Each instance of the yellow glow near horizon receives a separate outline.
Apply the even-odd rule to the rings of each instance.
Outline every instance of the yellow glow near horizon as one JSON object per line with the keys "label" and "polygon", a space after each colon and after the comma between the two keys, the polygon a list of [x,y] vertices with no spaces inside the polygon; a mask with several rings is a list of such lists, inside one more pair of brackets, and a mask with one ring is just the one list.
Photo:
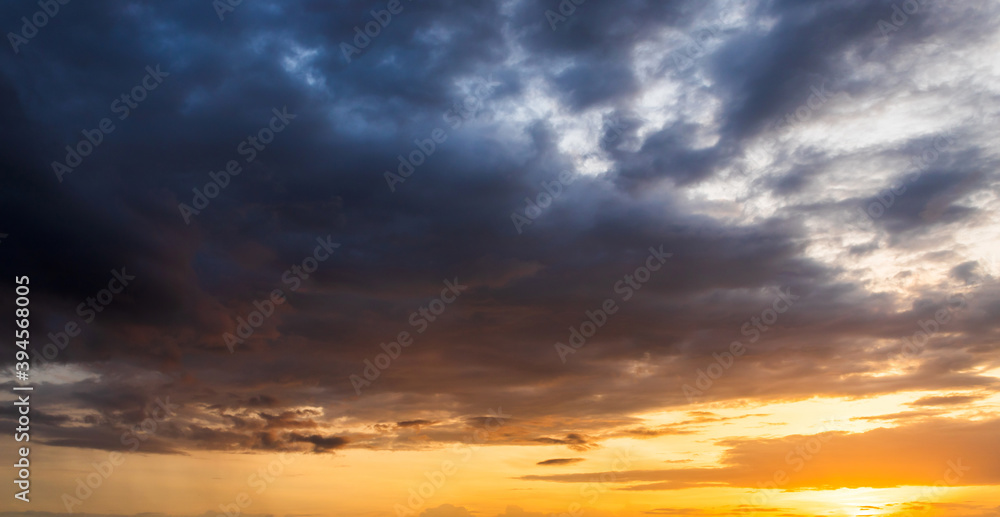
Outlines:
{"label": "yellow glow near horizon", "polygon": [[[240,454],[201,452],[185,456],[132,453],[92,495],[73,510],[91,513],[134,513],[153,506],[174,508],[173,513],[194,514],[232,504],[244,492],[252,502],[243,512],[321,514],[331,511],[372,515],[372,501],[384,501],[384,515],[392,515],[395,504],[420,512],[446,503],[469,507],[485,515],[503,514],[508,501],[496,499],[497,494],[512,494],[527,509],[563,514],[574,503],[594,510],[616,512],[659,507],[666,496],[674,503],[703,508],[736,507],[755,491],[750,489],[719,487],[691,488],[669,491],[623,490],[628,484],[594,478],[590,484],[521,480],[525,474],[560,474],[716,467],[726,449],[714,443],[730,437],[758,438],[839,431],[858,434],[894,423],[855,419],[898,412],[910,401],[942,393],[917,391],[860,399],[813,399],[773,404],[718,404],[635,415],[651,426],[683,425],[697,432],[640,439],[627,437],[607,439],[599,449],[569,452],[563,446],[462,446],[416,451],[384,451],[345,449],[332,454],[293,454],[289,463],[281,465],[277,454]],[[919,500],[928,487],[903,487],[888,489],[861,489],[778,491],[767,498],[767,507],[781,506],[824,515],[892,515],[892,504]],[[38,483],[39,511],[63,511],[61,493],[74,494],[77,480],[95,469],[58,469]],[[84,465],[106,462],[108,452],[40,447],[34,461]],[[1000,398],[996,393],[972,407],[949,410],[955,416],[986,410],[996,412]],[[558,467],[537,467],[539,460],[558,457],[584,458],[579,463]],[[692,411],[709,411],[723,420],[704,425],[691,424]],[[969,488],[948,488],[935,497],[935,501],[948,501]],[[454,472],[442,474],[446,461],[453,465]],[[188,494],[182,501],[172,495],[181,492]],[[271,466],[273,479],[268,482],[266,469]],[[219,500],[220,494],[232,494],[230,500]],[[331,499],[337,493],[351,496]],[[627,465],[615,460],[627,457]]]}

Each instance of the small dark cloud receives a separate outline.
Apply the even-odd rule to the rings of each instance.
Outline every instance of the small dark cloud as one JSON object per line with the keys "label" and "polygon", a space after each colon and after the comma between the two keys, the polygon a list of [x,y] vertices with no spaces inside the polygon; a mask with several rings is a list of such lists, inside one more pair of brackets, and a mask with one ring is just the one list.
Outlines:
{"label": "small dark cloud", "polygon": [[965,406],[988,397],[985,395],[947,395],[943,396],[930,396],[921,398],[907,405],[918,407],[927,406],[953,406],[960,405]]}
{"label": "small dark cloud", "polygon": [[623,431],[624,434],[642,438],[650,438],[668,435],[682,435],[695,433],[696,431],[688,429],[684,429],[672,426],[661,426],[663,427],[651,428],[631,428]]}
{"label": "small dark cloud", "polygon": [[566,445],[573,450],[583,451],[598,447],[598,444],[592,442],[586,437],[582,435],[574,433],[571,433],[562,438],[543,437],[534,439],[533,441],[545,444],[562,445]]}
{"label": "small dark cloud", "polygon": [[293,433],[288,436],[288,441],[294,443],[300,442],[314,444],[314,452],[320,453],[341,448],[348,444],[349,440],[343,437],[329,436],[323,436],[315,434],[311,435],[301,435]]}
{"label": "small dark cloud", "polygon": [[567,465],[581,462],[586,460],[583,458],[558,458],[556,459],[551,459],[542,461],[537,463],[536,465],[545,466],[554,466]]}
{"label": "small dark cloud", "polygon": [[401,428],[418,427],[430,426],[438,423],[438,421],[424,420],[417,419],[419,420],[415,420],[401,421],[396,423],[396,426]]}
{"label": "small dark cloud", "polygon": [[882,415],[878,415],[859,417],[852,417],[851,420],[862,421],[884,421],[907,420],[932,417],[941,413],[937,411],[905,411],[896,413]]}

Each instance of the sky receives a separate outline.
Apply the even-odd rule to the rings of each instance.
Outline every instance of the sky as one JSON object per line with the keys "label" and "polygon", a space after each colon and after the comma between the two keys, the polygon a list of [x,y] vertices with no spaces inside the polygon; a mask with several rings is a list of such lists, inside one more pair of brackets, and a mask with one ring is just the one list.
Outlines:
{"label": "sky", "polygon": [[[7,47],[0,52],[0,260],[4,333],[17,329],[16,298],[29,291],[29,361],[7,335],[0,359],[0,450],[9,466],[29,447],[30,483],[17,484],[22,468],[6,467],[0,516],[320,517],[1000,516],[1000,172],[1000,2],[943,0],[629,0],[123,1],[43,0],[0,4]],[[17,440],[22,396],[30,396],[30,441]]]}

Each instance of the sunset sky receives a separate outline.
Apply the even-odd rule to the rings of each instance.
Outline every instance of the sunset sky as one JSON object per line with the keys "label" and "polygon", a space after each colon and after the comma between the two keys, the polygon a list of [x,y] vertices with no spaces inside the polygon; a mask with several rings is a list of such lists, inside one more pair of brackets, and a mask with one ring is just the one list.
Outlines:
{"label": "sunset sky", "polygon": [[[1,517],[95,516],[290,517],[1000,516],[1000,3],[990,0],[623,0],[127,1],[43,0],[0,4],[8,48],[0,52],[0,268],[4,274],[0,392]],[[15,277],[30,277],[30,380],[15,378]],[[30,384],[30,442],[15,442],[17,387]],[[15,498],[18,451],[30,446],[30,503]]]}

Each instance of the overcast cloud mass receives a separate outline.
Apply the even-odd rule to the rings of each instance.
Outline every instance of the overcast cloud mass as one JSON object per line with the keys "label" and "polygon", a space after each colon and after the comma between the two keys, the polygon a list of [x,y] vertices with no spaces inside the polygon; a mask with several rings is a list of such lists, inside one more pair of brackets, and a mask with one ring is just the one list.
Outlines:
{"label": "overcast cloud mass", "polygon": [[[0,238],[5,314],[14,312],[15,277],[31,277],[31,503],[4,492],[0,515],[87,514],[488,517],[695,515],[1000,515],[1000,356],[999,223],[1000,3],[937,0],[301,1],[75,1],[3,2],[0,17],[9,47],[0,54]],[[14,346],[8,338],[2,356],[4,460],[16,461]],[[125,459],[96,485],[86,480],[113,452]]]}

